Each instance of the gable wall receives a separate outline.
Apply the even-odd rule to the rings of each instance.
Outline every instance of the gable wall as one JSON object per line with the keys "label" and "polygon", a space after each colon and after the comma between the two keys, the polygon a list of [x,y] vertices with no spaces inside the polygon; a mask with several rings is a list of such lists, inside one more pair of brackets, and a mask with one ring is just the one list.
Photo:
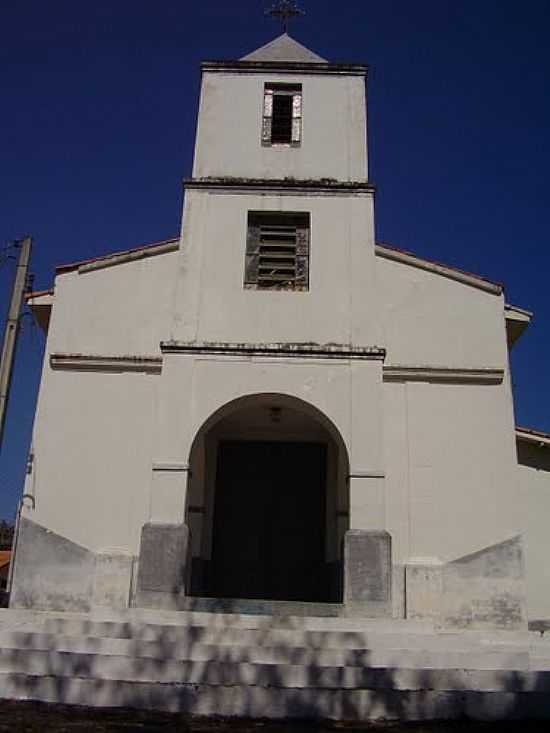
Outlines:
{"label": "gable wall", "polygon": [[507,350],[503,298],[434,273],[378,256],[376,258],[376,270],[383,332],[388,364],[433,365],[456,367],[507,367]]}
{"label": "gable wall", "polygon": [[150,355],[159,353],[159,342],[167,336],[174,293],[175,267],[178,252],[174,251],[134,261],[81,273],[74,271],[56,276],[55,299],[49,331],[47,348],[49,352],[119,355],[136,354]]}
{"label": "gable wall", "polygon": [[59,275],[56,280],[55,298],[47,339],[32,442],[33,459],[32,472],[27,478],[25,491],[35,497],[36,509],[26,511],[29,519],[78,544],[95,551],[113,550],[135,554],[139,546],[139,532],[149,513],[155,399],[160,375],[128,372],[100,372],[54,369],[50,365],[50,355],[54,353],[108,356],[154,355],[160,353],[159,344],[168,335],[174,279],[174,265],[177,251],[80,274],[76,271]]}

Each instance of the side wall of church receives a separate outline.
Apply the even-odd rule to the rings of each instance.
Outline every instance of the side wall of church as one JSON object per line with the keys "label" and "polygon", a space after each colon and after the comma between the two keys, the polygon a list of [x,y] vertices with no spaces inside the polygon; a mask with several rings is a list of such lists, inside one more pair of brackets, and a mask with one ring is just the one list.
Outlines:
{"label": "side wall of church", "polygon": [[519,479],[523,500],[527,509],[525,520],[525,541],[528,611],[530,620],[550,622],[550,565],[548,553],[548,545],[550,506],[550,446],[546,445],[540,446],[519,440],[517,445],[518,449],[518,463]]}
{"label": "side wall of church", "polygon": [[[381,301],[382,326],[387,352],[385,364],[428,368],[423,381],[384,381],[384,418],[387,528],[393,539],[395,568],[422,566],[424,587],[415,600],[413,569],[403,582],[407,585],[408,615],[429,615],[439,602],[447,623],[462,626],[489,616],[498,623],[518,622],[524,613],[523,562],[521,547],[525,509],[517,478],[514,419],[502,297],[420,269],[377,258],[378,285]],[[429,377],[429,367],[443,367],[456,370],[499,368],[505,376],[500,384],[471,379],[440,381]],[[435,601],[426,580],[429,576],[431,584],[445,591],[440,601]],[[495,581],[493,567],[498,567],[500,588],[488,596],[486,590]]]}
{"label": "side wall of church", "polygon": [[95,551],[112,548],[135,554],[138,548],[140,529],[148,514],[153,421],[155,397],[160,375],[127,371],[113,372],[52,368],[49,357],[53,354],[70,354],[105,357],[159,355],[160,335],[167,332],[173,288],[174,260],[178,253],[169,253],[134,262],[84,273],[73,272],[57,276],[54,303],[47,341],[32,442],[33,460],[32,471],[27,479],[25,491],[35,497],[36,509],[29,512],[29,518],[76,543]]}
{"label": "side wall of church", "polygon": [[111,267],[65,273],[57,277],[32,440],[33,463],[24,491],[34,498],[34,508],[27,499],[22,514],[11,602],[14,607],[58,608],[87,611],[92,605],[124,606],[129,603],[135,558],[139,551],[141,528],[150,516],[152,447],[154,440],[156,396],[161,375],[154,372],[98,368],[51,367],[51,354],[103,357],[127,357],[160,356],[159,341],[168,330],[173,294],[174,263],[177,253],[167,253]]}

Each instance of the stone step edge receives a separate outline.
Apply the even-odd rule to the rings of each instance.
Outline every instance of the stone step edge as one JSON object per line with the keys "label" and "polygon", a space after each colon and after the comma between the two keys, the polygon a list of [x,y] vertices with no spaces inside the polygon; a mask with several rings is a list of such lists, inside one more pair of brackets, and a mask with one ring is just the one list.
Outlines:
{"label": "stone step edge", "polygon": [[[313,632],[366,633],[385,634],[406,633],[418,636],[439,637],[457,637],[471,639],[489,637],[496,642],[510,638],[525,640],[534,639],[550,644],[550,637],[541,637],[539,632],[524,630],[492,630],[474,629],[454,630],[437,627],[432,623],[410,619],[371,619],[352,616],[331,617],[327,616],[293,616],[257,614],[237,614],[214,611],[156,611],[152,609],[129,608],[118,612],[109,609],[95,610],[89,613],[69,612],[37,611],[26,609],[0,609],[0,630],[10,628],[10,615],[17,625],[28,626],[20,619],[43,622],[67,622],[89,624],[113,624],[167,628],[215,628],[247,630],[261,630],[265,628],[282,631]],[[163,619],[160,623],[156,620],[159,616]],[[314,627],[319,622],[321,626]]]}
{"label": "stone step edge", "polygon": [[[125,657],[130,659],[175,662],[209,661],[206,659],[194,659],[193,655],[207,657],[211,654],[214,662],[216,654],[225,653],[234,654],[235,659],[223,660],[239,664],[248,660],[238,658],[256,652],[260,656],[285,656],[285,652],[276,646],[253,645],[249,647],[212,644],[192,644],[172,656],[166,656],[165,649],[158,649],[160,642],[91,637],[62,636],[42,633],[32,634],[13,632],[8,635],[16,638],[6,639],[7,634],[0,633],[0,655],[5,651],[29,653],[75,654],[102,657]],[[525,657],[526,663],[523,669],[527,670],[537,659],[540,665],[546,660],[550,670],[550,657],[538,656],[528,650],[515,648],[508,650],[490,648],[473,650],[440,648],[432,649],[402,647],[380,648],[373,647],[344,649],[336,647],[318,648],[303,646],[292,646],[287,651],[288,661],[258,662],[252,663],[281,664],[293,664],[291,657],[310,657],[318,654],[320,658],[316,663],[319,667],[332,666],[360,666],[350,661],[340,665],[322,661],[323,656],[339,655],[350,658],[375,655],[391,657],[408,656],[413,658],[422,656],[433,657],[433,666],[422,665],[427,669],[443,669],[449,667],[442,662],[437,664],[438,658],[451,656],[469,658],[477,656],[492,659],[493,667],[488,660],[483,667],[479,664],[473,666],[461,665],[460,669],[485,670],[505,669],[496,664],[500,661],[506,661],[511,657]],[[371,663],[363,665],[375,668],[387,667],[389,663]],[[114,650],[108,649],[110,642],[114,642]],[[178,647],[176,643],[171,648],[177,652]]]}
{"label": "stone step edge", "polygon": [[[303,634],[298,634],[298,639],[290,639],[286,642],[289,650],[300,649],[323,652],[325,651],[360,652],[367,650],[383,652],[400,651],[436,653],[489,653],[502,654],[527,653],[545,655],[548,650],[519,644],[497,644],[487,643],[466,645],[459,639],[451,639],[455,643],[448,645],[444,643],[450,640],[434,637],[429,644],[419,640],[406,639],[406,635],[393,635],[398,637],[389,639],[384,637],[359,639],[331,638],[330,633],[312,632],[321,637],[312,639],[303,638]],[[125,642],[129,644],[185,644],[218,647],[222,649],[238,647],[244,649],[248,647],[266,649],[280,644],[279,632],[267,635],[263,639],[225,638],[222,631],[219,637],[209,638],[210,633],[205,634],[206,638],[198,639],[192,634],[181,634],[176,639],[158,638],[147,636],[95,635],[72,633],[65,633],[46,630],[4,630],[0,628],[0,641],[5,643],[11,637],[20,638],[16,646],[28,644],[35,637],[48,637],[54,644],[56,639],[63,640],[86,640],[86,643],[94,643]]]}
{"label": "stone step edge", "polygon": [[[550,673],[515,669],[479,670],[464,668],[451,669],[401,668],[338,665],[318,667],[311,665],[200,661],[175,661],[162,673],[153,660],[151,673],[143,665],[135,671],[136,659],[124,656],[85,655],[68,652],[44,652],[38,659],[31,654],[11,659],[9,653],[0,657],[0,674],[26,675],[39,678],[74,679],[90,679],[98,681],[182,685],[204,684],[213,687],[260,687],[284,689],[349,690],[357,689],[414,691],[429,690],[458,692],[473,689],[484,692],[550,692]],[[85,664],[82,657],[89,657],[92,664]],[[46,664],[46,671],[34,671]],[[26,669],[27,665],[35,669]]]}
{"label": "stone step edge", "polygon": [[79,678],[66,681],[58,679],[25,675],[6,675],[0,673],[0,697],[6,699],[31,700],[72,705],[162,710],[199,716],[277,720],[286,719],[301,720],[374,721],[487,720],[550,719],[547,693],[484,692],[391,691],[383,696],[380,691],[362,690],[327,690],[322,696],[314,689],[286,689],[238,687],[214,688],[204,685],[164,685],[145,683],[106,682],[98,687],[96,680]]}
{"label": "stone step edge", "polygon": [[[339,628],[353,630],[389,630],[396,628],[414,633],[434,633],[435,629],[433,623],[419,620],[407,619],[395,619],[365,618],[354,615],[342,616],[314,616],[273,614],[229,613],[218,611],[172,611],[138,608],[130,608],[118,610],[99,607],[94,607],[90,612],[68,612],[25,609],[0,609],[0,626],[9,621],[10,617],[18,619],[73,621],[147,624],[167,626],[219,626],[241,628],[281,627],[299,630],[319,624],[318,630]],[[158,618],[163,619],[159,625]]]}

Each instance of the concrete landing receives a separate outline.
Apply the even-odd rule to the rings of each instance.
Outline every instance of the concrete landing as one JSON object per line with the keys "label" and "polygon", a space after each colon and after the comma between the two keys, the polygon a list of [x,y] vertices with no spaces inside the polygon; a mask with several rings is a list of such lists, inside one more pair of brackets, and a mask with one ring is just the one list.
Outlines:
{"label": "concrete landing", "polygon": [[134,608],[123,612],[98,610],[90,614],[64,614],[0,610],[0,698],[103,707],[126,707],[212,716],[282,719],[323,719],[361,721],[384,719],[405,721],[470,719],[491,720],[538,718],[550,719],[550,639],[533,632],[463,632],[441,633],[426,623],[320,616],[213,612],[202,610],[166,613]]}

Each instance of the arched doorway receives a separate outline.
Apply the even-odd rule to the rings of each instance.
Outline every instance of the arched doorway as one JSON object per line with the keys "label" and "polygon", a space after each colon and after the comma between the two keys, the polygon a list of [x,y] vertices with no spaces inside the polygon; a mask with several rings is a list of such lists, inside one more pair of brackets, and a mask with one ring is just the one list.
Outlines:
{"label": "arched doorway", "polygon": [[190,455],[190,473],[187,495],[187,522],[191,530],[193,555],[191,593],[218,598],[244,598],[316,602],[339,602],[342,598],[342,541],[349,524],[347,480],[349,469],[346,449],[338,430],[322,413],[304,401],[282,394],[262,394],[244,397],[227,404],[208,419],[195,438]]}

